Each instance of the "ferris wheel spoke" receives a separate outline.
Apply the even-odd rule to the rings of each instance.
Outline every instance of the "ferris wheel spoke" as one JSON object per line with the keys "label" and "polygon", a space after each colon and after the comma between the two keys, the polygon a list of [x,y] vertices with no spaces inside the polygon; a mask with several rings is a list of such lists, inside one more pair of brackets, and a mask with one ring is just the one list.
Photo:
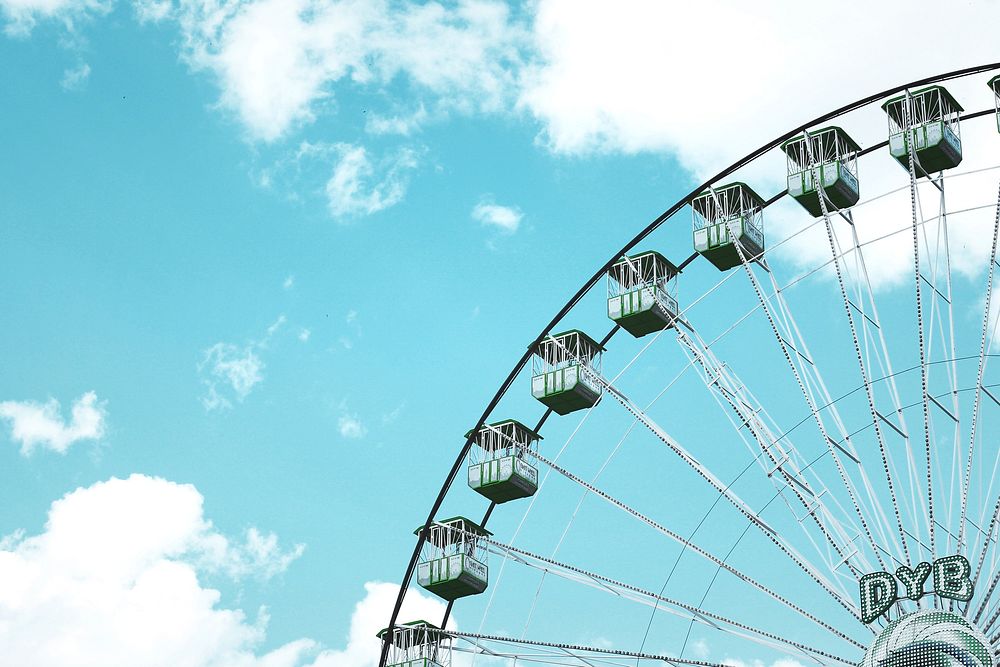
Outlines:
{"label": "ferris wheel spoke", "polygon": [[[981,549],[978,561],[973,574],[972,580],[975,582],[982,573],[983,565],[989,550],[990,544],[997,527],[998,521],[1000,518],[1000,495],[998,495],[990,521],[985,531],[985,537],[983,545]],[[981,608],[977,614],[978,617],[982,612]]]}
{"label": "ferris wheel spoke", "polygon": [[[692,359],[696,360],[703,370],[705,385],[721,404],[724,402],[737,418],[733,425],[738,437],[745,440],[742,431],[744,427],[750,432],[760,453],[757,457],[764,473],[777,488],[779,477],[796,497],[804,510],[804,515],[800,518],[789,505],[789,510],[812,542],[812,536],[805,530],[804,519],[809,516],[822,533],[828,544],[835,545],[838,561],[827,557],[826,565],[835,574],[840,565],[847,563],[853,575],[858,575],[848,562],[858,550],[851,546],[851,540],[826,505],[824,499],[828,490],[824,487],[815,489],[799,468],[799,463],[803,458],[787,434],[777,438],[762,418],[767,418],[766,410],[726,364],[720,362],[692,327],[690,336],[679,332],[678,340]],[[822,550],[814,543],[817,551],[822,555]]]}
{"label": "ferris wheel spoke", "polygon": [[[934,350],[934,335],[939,336],[945,358],[951,360],[942,368],[951,391],[950,409],[943,401],[931,397],[934,405],[949,418],[952,431],[951,463],[949,469],[944,469],[943,457],[937,457],[937,478],[949,480],[949,497],[945,507],[947,514],[947,525],[953,525],[956,495],[961,494],[962,478],[960,471],[961,449],[961,416],[957,390],[958,378],[955,344],[951,261],[945,181],[942,173],[937,178],[939,194],[938,198],[937,233],[933,248],[934,252],[930,279],[924,282],[934,286],[931,293],[931,328],[928,342],[929,360],[933,362]],[[928,224],[923,224],[924,245],[930,255],[930,241],[928,237]],[[946,529],[948,537],[948,552],[952,552],[952,541],[957,545],[958,537]],[[941,521],[935,520],[935,525],[943,530]],[[928,366],[928,384],[933,365]],[[943,293],[940,287],[942,273],[944,278]],[[940,267],[942,253],[944,267]]]}
{"label": "ferris wheel spoke", "polygon": [[[910,491],[910,505],[909,510],[915,527],[918,516],[926,519],[926,514],[919,510],[923,503],[922,487],[919,481],[918,463],[911,444],[911,440],[894,368],[881,319],[865,256],[865,250],[870,244],[888,237],[880,237],[864,243],[860,241],[856,227],[852,225],[850,230],[857,273],[862,277],[858,282],[858,291],[865,297],[875,323],[875,333],[871,331],[864,319],[861,323],[862,328],[866,333],[866,348],[869,343],[874,352],[869,354],[869,358],[874,357],[887,384],[887,393],[892,403],[895,423],[881,412],[876,411],[876,418],[886,424],[893,431],[900,436],[905,453],[906,469],[912,483],[908,484]],[[893,447],[887,447],[885,460],[883,465],[892,471],[896,470],[892,455]],[[861,466],[861,473],[868,485],[866,471]],[[917,538],[917,547],[926,548]],[[903,536],[901,543],[906,545],[906,540]],[[858,298],[864,302],[865,298]]]}
{"label": "ferris wheel spoke", "polygon": [[[653,654],[627,650],[523,639],[517,639],[500,635],[490,635],[447,631],[448,636],[464,639],[480,648],[483,642],[508,644],[533,649],[541,649],[540,653],[526,653],[523,649],[516,652],[502,652],[491,649],[485,649],[492,655],[500,655],[534,661],[533,656],[539,656],[545,661],[558,654],[562,654],[586,663],[592,660],[604,664],[623,664],[609,661],[608,657],[621,657],[642,660],[653,660],[675,665],[688,665],[694,667],[728,667],[723,663],[716,663],[699,660],[684,659],[668,655]],[[813,660],[825,664],[812,656],[806,655]],[[595,660],[593,656],[606,656]],[[551,664],[567,664],[561,661]],[[830,659],[840,661],[839,657]]]}
{"label": "ferris wheel spoke", "polygon": [[[987,357],[987,341],[990,328],[992,294],[995,270],[997,263],[997,254],[998,234],[1000,234],[1000,188],[998,188],[998,198],[993,230],[990,258],[987,273],[987,280],[979,359],[977,369],[977,380],[971,419],[970,436],[967,459],[962,483],[958,549],[961,554],[964,545],[965,531],[969,494],[976,442],[977,428],[981,409],[982,387]],[[989,545],[989,535],[986,535],[985,545]]]}
{"label": "ferris wheel spoke", "polygon": [[[921,202],[918,188],[916,168],[920,168],[922,175],[929,175],[919,164],[915,154],[916,130],[913,119],[912,99],[907,89],[902,110],[906,138],[912,229],[914,278],[919,358],[921,381],[921,392],[925,453],[927,523],[928,527],[930,557],[933,558],[936,552],[935,518],[934,514],[932,424],[929,395],[929,371],[925,335],[925,329],[921,282],[927,280],[922,274],[919,248],[922,225]],[[943,195],[943,183],[933,182]],[[932,288],[937,292],[937,287],[932,284]]]}
{"label": "ferris wheel spoke", "polygon": [[[603,575],[538,555],[485,537],[482,541],[497,555],[567,580],[573,581],[640,604],[660,609],[669,613],[754,642],[773,647],[781,645],[798,649],[802,652],[844,662],[849,662],[826,652],[751,625],[693,605],[679,601]],[[859,647],[864,646],[829,626],[823,626],[837,637]]]}
{"label": "ferris wheel spoke", "polygon": [[1000,581],[1000,571],[997,571],[994,575],[988,586],[986,591],[982,594],[982,598],[979,606],[973,618],[974,622],[978,622],[986,609]]}
{"label": "ferris wheel spoke", "polygon": [[[784,299],[773,272],[767,271],[773,292],[770,305],[740,243],[733,243],[744,269],[788,366],[827,447],[834,441],[830,435],[818,408],[817,403],[805,378],[807,374],[811,374],[820,390],[829,398],[819,370],[812,361],[806,344]],[[845,563],[854,575],[860,579],[860,572],[849,559],[861,552],[855,549],[853,553],[848,553],[824,531],[824,536],[840,558],[840,562]],[[800,370],[795,358],[805,360],[809,366]],[[834,407],[833,412],[835,419],[842,428],[842,423]],[[834,460],[840,464],[839,454],[831,451]],[[779,320],[783,324],[784,336],[779,326]],[[736,238],[734,230],[730,229],[731,237]],[[871,537],[870,531],[865,530],[866,534]],[[878,552],[873,542],[873,551]]]}
{"label": "ferris wheel spoke", "polygon": [[[616,455],[630,433],[639,422],[634,419],[592,479],[592,483],[596,483]],[[585,488],[558,541],[551,553],[551,557],[555,557],[573,524],[585,499],[591,492]],[[545,580],[544,571],[540,578],[522,628],[522,636],[527,633]],[[646,411],[677,383],[691,366],[689,365],[681,369],[667,385],[646,405]],[[615,380],[622,376],[658,339],[660,332],[636,353],[633,357],[615,376]],[[489,610],[492,606],[496,588],[494,588],[480,622],[480,631],[484,626]],[[533,497],[512,539],[515,539],[534,504]],[[545,420],[552,413],[550,408],[535,427],[535,432],[538,432]],[[602,347],[620,327],[615,326],[601,342]],[[571,440],[583,425],[582,420],[571,436]],[[568,441],[556,457],[556,461],[570,442]],[[589,409],[584,419],[590,416]],[[503,564],[499,575],[503,575]]]}
{"label": "ferris wheel spoke", "polygon": [[[828,239],[839,289],[842,299],[856,357],[881,457],[898,530],[904,558],[908,560],[908,555],[900,511],[888,458],[886,444],[880,423],[883,419],[898,432],[903,433],[881,416],[876,407],[874,392],[858,335],[851,308],[852,304],[847,292],[840,263],[838,246],[827,204],[827,195],[825,186],[817,168],[813,179],[818,185],[818,199]],[[874,538],[855,497],[852,491],[851,500],[867,536],[874,548]],[[838,213],[848,223],[856,241],[856,231],[852,214],[849,210],[845,212],[838,209]],[[881,327],[859,307],[854,307],[863,316],[861,324],[865,327],[865,320],[875,325],[881,335]],[[807,134],[806,148],[810,148],[809,157],[812,165],[816,164]],[[885,570],[886,566],[876,548],[875,553],[881,567]],[[843,478],[846,474],[837,456],[838,470]],[[872,311],[877,315],[872,294]],[[874,502],[874,496],[870,494],[869,498]]]}
{"label": "ferris wheel spoke", "polygon": [[[906,556],[903,550],[906,540],[902,525],[902,506],[898,499],[894,485],[898,472],[881,425],[885,426],[902,439],[910,467],[914,467],[909,445],[909,438],[892,364],[864,256],[851,210],[837,210],[838,215],[848,223],[853,247],[847,251],[843,251],[831,225],[827,225],[833,263],[835,267],[855,350],[864,391],[880,451],[886,486],[895,502],[892,506],[895,522],[889,519],[865,466],[855,457],[857,469],[872,515],[872,522],[883,544],[894,546],[894,554],[879,546],[880,550],[899,565],[904,565]],[[877,366],[881,374],[880,381],[887,385],[887,392],[892,403],[892,418],[878,409],[874,389],[873,372],[871,367]],[[847,294],[844,276],[840,269],[842,260],[846,271],[848,251],[853,255],[855,293],[856,305]],[[849,444],[851,435],[842,430],[842,438]],[[850,312],[852,308],[859,314],[857,321]],[[900,540],[891,537],[894,532],[898,534]],[[858,328],[862,332],[859,341]],[[875,362],[866,364],[866,359]]]}
{"label": "ferris wheel spoke", "polygon": [[859,611],[845,596],[835,591],[832,585],[823,574],[755,512],[730,488],[719,480],[714,473],[689,454],[684,447],[641,410],[624,394],[605,379],[595,374],[595,380],[629,412],[636,417],[663,443],[693,469],[718,492],[722,495],[769,540],[787,557],[804,571],[843,607],[853,615],[859,616]]}
{"label": "ferris wheel spoke", "polygon": [[[681,547],[722,568],[790,610],[794,611],[829,631],[840,634],[836,629],[754,578],[714,555],[691,540],[673,531],[593,485],[583,480],[554,462],[550,461],[538,452],[531,450],[532,455],[551,469],[585,488],[591,493],[631,515],[681,546]],[[843,607],[851,614],[857,616],[852,607],[824,584],[821,576],[807,565],[804,569],[818,583]],[[756,525],[751,521],[747,525]]]}

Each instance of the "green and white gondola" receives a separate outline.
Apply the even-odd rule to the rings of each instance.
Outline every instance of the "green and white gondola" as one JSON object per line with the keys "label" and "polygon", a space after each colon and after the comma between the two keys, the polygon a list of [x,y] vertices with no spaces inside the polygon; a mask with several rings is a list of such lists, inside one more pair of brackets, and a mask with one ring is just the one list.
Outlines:
{"label": "green and white gondola", "polygon": [[889,152],[904,168],[909,169],[909,143],[912,136],[917,176],[928,175],[957,166],[962,162],[962,149],[959,116],[963,108],[944,87],[935,85],[887,100],[882,106],[888,116],[889,126]]}
{"label": "green and white gondola", "polygon": [[671,293],[670,286],[676,286],[675,278],[679,272],[678,268],[658,252],[649,251],[624,257],[612,265],[608,273],[608,317],[636,338],[674,326],[678,311],[678,304],[675,294]]}
{"label": "green and white gondola", "polygon": [[724,271],[739,265],[741,261],[740,249],[748,261],[758,258],[764,250],[763,214],[763,199],[745,183],[736,182],[703,192],[692,200],[694,249],[718,268]]}
{"label": "green and white gondola", "polygon": [[[510,419],[485,425],[474,436],[475,447],[470,454],[471,459],[468,471],[468,484],[475,491],[495,503],[499,504],[533,495],[538,487],[538,469],[525,459],[526,452],[537,443],[542,437],[517,420]],[[466,437],[474,435],[471,430]]]}
{"label": "green and white gondola", "polygon": [[[420,586],[446,600],[450,601],[483,592],[488,584],[488,572],[485,549],[479,541],[479,537],[490,537],[491,533],[467,518],[459,516],[433,523],[429,528],[429,533],[417,569],[417,581]],[[419,535],[423,525],[414,532]]]}

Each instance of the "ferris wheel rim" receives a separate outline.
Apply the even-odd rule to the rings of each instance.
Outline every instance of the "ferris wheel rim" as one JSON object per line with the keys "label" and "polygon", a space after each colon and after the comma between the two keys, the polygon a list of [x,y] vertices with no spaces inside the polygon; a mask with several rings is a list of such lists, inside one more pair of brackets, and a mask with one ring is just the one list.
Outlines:
{"label": "ferris wheel rim", "polygon": [[[797,135],[814,127],[893,95],[910,89],[1000,69],[1000,61],[950,71],[898,85],[842,106],[796,127],[741,158],[702,183],[658,216],[614,254],[591,278],[586,281],[558,312],[527,348],[500,386],[472,429],[444,480],[425,522],[418,532],[417,541],[401,582],[387,628],[397,627],[398,616],[414,573],[421,549],[426,539],[428,530],[471,449],[475,434],[485,423],[530,359],[535,348],[606,274],[613,264],[684,208],[698,194]],[[378,667],[385,667],[392,634],[387,632],[383,639]],[[604,346],[621,327],[616,323],[601,340],[599,345]],[[964,115],[962,119],[970,119],[994,113],[993,108]],[[887,141],[864,148],[858,155],[864,155],[887,145]],[[543,414],[534,429],[537,433],[553,411],[549,408]],[[448,601],[441,627],[446,627],[454,601]],[[765,208],[787,194],[787,189],[764,202]],[[481,525],[485,525],[497,503],[491,501]],[[677,266],[681,271],[698,256],[694,253]]]}

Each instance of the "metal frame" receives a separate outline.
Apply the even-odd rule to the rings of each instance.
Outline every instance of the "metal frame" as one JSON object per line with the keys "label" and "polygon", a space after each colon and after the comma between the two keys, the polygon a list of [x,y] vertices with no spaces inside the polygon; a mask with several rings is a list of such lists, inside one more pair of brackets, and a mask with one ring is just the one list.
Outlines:
{"label": "metal frame", "polygon": [[[824,123],[843,114],[906,90],[978,73],[1000,69],[1000,63],[990,63],[929,77],[880,92],[834,110],[796,128],[759,148],[707,180],[655,219],[620,249],[570,298],[518,360],[489,403],[472,431],[478,431],[530,359],[538,345],[620,258],[630,251],[651,233],[680,211],[690,201],[710,187],[777,146],[807,129]],[[424,542],[428,538],[433,521],[450,487],[462,466],[473,443],[471,435],[466,440],[446,477],[429,513],[423,528],[418,531],[418,540],[403,576],[401,586],[390,618],[389,627],[395,627],[401,605],[413,575]],[[390,643],[384,640],[378,667],[384,667]],[[696,258],[696,253],[690,256],[680,265],[681,269]],[[762,208],[782,197],[782,193],[763,204]],[[886,145],[887,141],[877,146],[868,147],[863,153]],[[605,341],[615,334],[617,326],[608,335]],[[1000,606],[995,615],[1000,617]],[[1000,513],[1000,501],[997,506]]]}

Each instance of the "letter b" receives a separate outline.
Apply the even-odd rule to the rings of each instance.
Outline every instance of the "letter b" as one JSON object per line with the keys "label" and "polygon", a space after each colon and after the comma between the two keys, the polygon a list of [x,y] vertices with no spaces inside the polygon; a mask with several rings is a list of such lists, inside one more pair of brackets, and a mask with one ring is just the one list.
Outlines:
{"label": "letter b", "polygon": [[969,563],[964,557],[956,555],[938,559],[933,563],[934,575],[934,587],[937,594],[942,597],[962,601],[967,601],[971,599],[973,594],[973,585],[970,579],[971,567]]}

